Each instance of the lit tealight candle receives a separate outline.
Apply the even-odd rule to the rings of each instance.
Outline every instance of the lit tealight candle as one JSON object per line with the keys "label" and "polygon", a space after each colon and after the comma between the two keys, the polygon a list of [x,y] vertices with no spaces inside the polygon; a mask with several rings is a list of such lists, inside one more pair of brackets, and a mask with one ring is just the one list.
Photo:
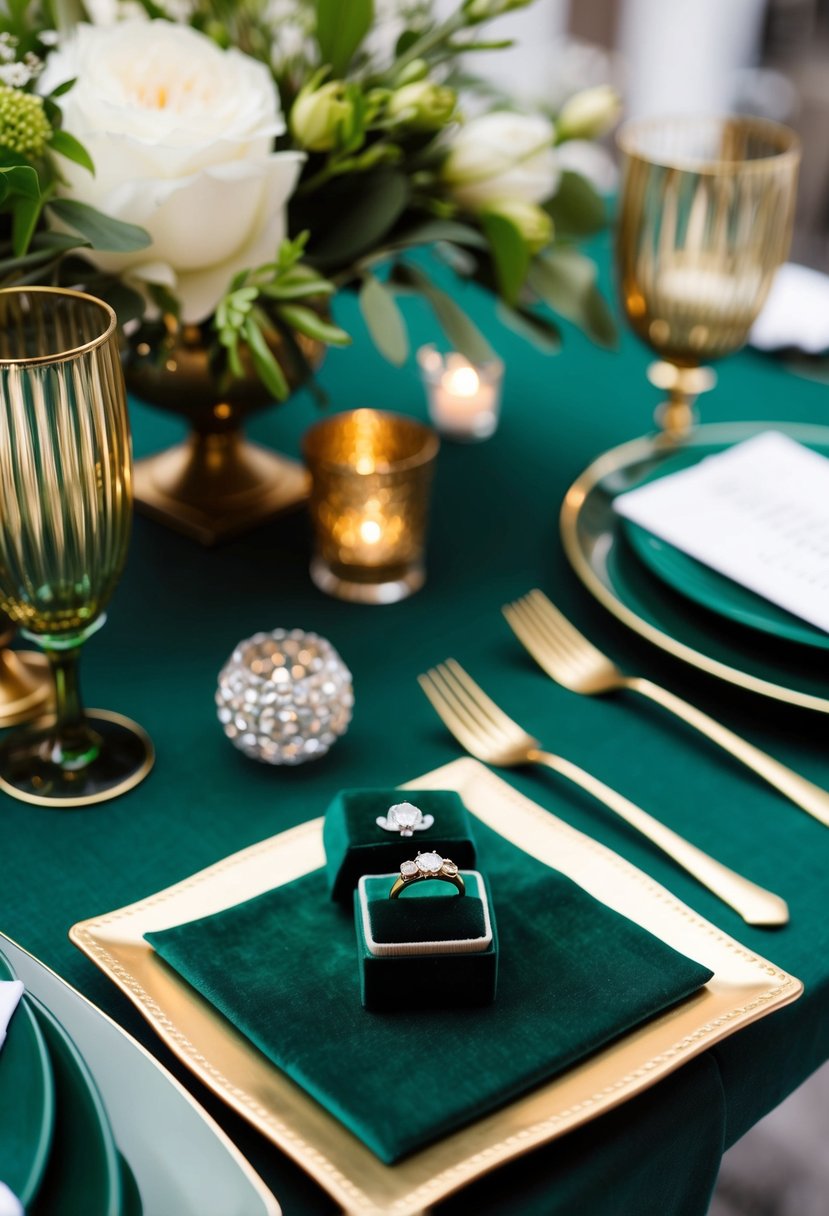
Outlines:
{"label": "lit tealight candle", "polygon": [[427,346],[418,351],[418,361],[427,392],[430,416],[436,427],[448,437],[469,440],[480,440],[490,437],[497,428],[500,406],[504,365],[497,359],[476,368],[457,353],[451,353],[445,359],[433,346]]}
{"label": "lit tealight candle", "polygon": [[307,433],[302,447],[312,476],[311,511],[315,527],[315,548],[310,573],[318,588],[339,598],[365,603],[392,603],[414,593],[425,579],[424,552],[429,487],[439,442],[433,430],[412,418],[367,408],[336,414],[315,424]]}

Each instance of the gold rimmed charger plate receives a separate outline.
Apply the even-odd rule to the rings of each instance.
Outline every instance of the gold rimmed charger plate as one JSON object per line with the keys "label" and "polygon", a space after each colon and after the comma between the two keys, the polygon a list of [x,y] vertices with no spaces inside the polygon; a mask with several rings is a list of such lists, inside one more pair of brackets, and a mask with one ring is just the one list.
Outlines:
{"label": "gold rimmed charger plate", "polygon": [[393,1166],[385,1166],[362,1143],[275,1067],[150,949],[142,935],[210,914],[323,866],[322,819],[316,819],[250,847],[145,900],[73,926],[69,936],[133,1001],[161,1038],[201,1080],[314,1177],[346,1211],[364,1216],[411,1216],[497,1166],[588,1121],[644,1089],[726,1036],[799,997],[802,983],[723,934],[626,861],[530,801],[475,760],[463,758],[409,783],[410,788],[455,789],[479,820],[537,858],[570,876],[592,895],[715,972],[712,980],[697,994],[520,1099]]}
{"label": "gold rimmed charger plate", "polygon": [[749,691],[786,703],[829,714],[829,683],[810,648],[771,639],[751,629],[724,620],[688,601],[645,568],[627,543],[612,505],[615,497],[645,479],[659,463],[680,451],[698,451],[701,458],[765,431],[776,430],[829,456],[829,427],[771,421],[703,425],[695,429],[680,449],[660,435],[645,436],[609,450],[589,465],[568,490],[561,509],[560,528],[563,545],[570,564],[589,592],[626,626],[661,649],[696,668]]}

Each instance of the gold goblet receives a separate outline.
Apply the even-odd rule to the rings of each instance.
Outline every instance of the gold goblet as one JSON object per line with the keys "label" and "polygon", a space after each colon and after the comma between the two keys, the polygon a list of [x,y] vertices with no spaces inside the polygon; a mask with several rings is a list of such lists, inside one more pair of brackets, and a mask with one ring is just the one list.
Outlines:
{"label": "gold goblet", "polygon": [[131,524],[131,455],[125,391],[116,333],[116,316],[109,306],[80,292],[29,287],[0,290],[0,608],[18,625],[23,636],[40,644],[49,661],[55,681],[55,715],[10,734],[0,745],[0,787],[16,798],[44,805],[77,806],[109,799],[137,784],[153,766],[153,748],[145,732],[129,720],[107,711],[83,712],[76,666],[81,644],[105,622],[104,611],[124,566]]}
{"label": "gold goblet", "polygon": [[785,259],[790,245],[800,151],[796,135],[786,127],[761,119],[736,117],[633,121],[623,127],[617,136],[625,165],[617,240],[617,257],[622,303],[633,331],[662,358],[648,370],[651,382],[669,393],[656,415],[668,438],[680,440],[694,424],[694,398],[715,384],[715,374],[703,364],[741,348],[767,295],[776,269]]}

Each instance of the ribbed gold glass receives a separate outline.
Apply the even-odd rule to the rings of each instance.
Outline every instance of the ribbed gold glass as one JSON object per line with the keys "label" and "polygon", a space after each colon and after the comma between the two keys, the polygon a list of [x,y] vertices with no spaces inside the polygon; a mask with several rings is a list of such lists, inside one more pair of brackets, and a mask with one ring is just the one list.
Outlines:
{"label": "ribbed gold glass", "polygon": [[388,603],[403,599],[421,587],[425,579],[424,552],[430,485],[439,442],[434,430],[411,418],[373,409],[360,409],[332,416],[314,425],[306,434],[302,449],[312,477],[311,509],[317,548],[311,563],[311,577],[323,591],[339,598],[366,603]]}
{"label": "ribbed gold glass", "polygon": [[81,805],[110,798],[139,782],[152,765],[152,747],[145,733],[132,722],[105,711],[83,712],[78,683],[77,661],[80,644],[105,622],[104,611],[120,576],[127,555],[132,509],[130,434],[114,314],[107,304],[81,293],[34,287],[0,290],[0,608],[46,651],[55,679],[56,713],[53,719],[10,735],[0,746],[0,786],[15,797],[42,804]]}
{"label": "ribbed gold glass", "polygon": [[701,365],[741,348],[768,293],[776,269],[786,258],[791,240],[800,152],[797,137],[787,128],[755,117],[640,120],[624,125],[618,137],[624,172],[617,240],[617,258],[622,304],[633,330],[663,361],[650,370],[651,380],[670,394],[657,417],[671,437],[680,438],[693,423],[693,399],[715,382],[713,374]]}

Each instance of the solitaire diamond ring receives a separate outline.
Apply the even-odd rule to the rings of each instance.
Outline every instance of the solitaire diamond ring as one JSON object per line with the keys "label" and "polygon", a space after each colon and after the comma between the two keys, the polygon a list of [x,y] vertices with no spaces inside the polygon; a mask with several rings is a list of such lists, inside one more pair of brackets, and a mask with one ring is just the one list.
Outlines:
{"label": "solitaire diamond ring", "polygon": [[411,837],[415,831],[424,831],[430,828],[434,822],[434,817],[430,814],[424,815],[422,811],[410,802],[403,802],[389,807],[387,814],[376,818],[376,824],[385,831],[397,833],[402,837]]}
{"label": "solitaire diamond ring", "polygon": [[418,853],[415,860],[404,861],[400,868],[400,874],[392,886],[389,895],[389,899],[395,899],[408,887],[418,882],[435,880],[449,883],[456,887],[459,895],[465,895],[465,885],[456,863],[433,852]]}

